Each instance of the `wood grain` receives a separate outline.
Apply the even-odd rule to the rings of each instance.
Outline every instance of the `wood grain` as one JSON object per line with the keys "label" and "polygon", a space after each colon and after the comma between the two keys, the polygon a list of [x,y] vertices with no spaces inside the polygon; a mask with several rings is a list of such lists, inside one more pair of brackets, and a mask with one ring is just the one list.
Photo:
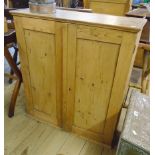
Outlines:
{"label": "wood grain", "polygon": [[116,0],[118,1],[112,0],[87,0],[84,5],[85,7],[93,10],[93,12],[98,13],[111,14],[109,15],[123,16],[130,10],[131,4],[131,0]]}
{"label": "wood grain", "polygon": [[95,146],[93,143],[89,142],[87,142],[84,146],[79,155],[91,155],[102,154],[103,148],[104,147],[96,144]]}
{"label": "wood grain", "polygon": [[[13,14],[15,17],[15,25],[17,29],[17,39],[20,47],[22,71],[24,79],[25,89],[27,94],[26,96],[28,100],[27,105],[29,114],[39,119],[60,127],[67,131],[72,131],[78,134],[105,144],[111,145],[119,114],[127,91],[129,79],[136,52],[137,46],[140,36],[142,28],[147,21],[144,19],[137,19],[122,17],[117,17],[98,14],[92,14],[62,10],[57,10],[56,14],[49,15],[33,14],[26,9],[21,11],[14,11]],[[58,151],[59,154],[68,150],[70,143]],[[77,143],[80,147],[76,150],[79,154],[79,150],[82,146]],[[68,154],[72,154],[73,150],[71,149]],[[27,19],[29,24],[25,23]]]}
{"label": "wood grain", "polygon": [[32,111],[33,107],[32,95],[31,90],[31,86],[29,72],[29,66],[28,57],[26,51],[26,44],[25,40],[23,36],[24,36],[24,32],[23,28],[21,24],[22,20],[20,17],[14,17],[15,29],[19,31],[16,31],[17,41],[19,49],[19,54],[21,61],[21,71],[23,76],[24,88],[27,101],[27,103],[28,103],[30,104],[26,104],[26,108],[28,112],[31,111]]}
{"label": "wood grain", "polygon": [[133,66],[133,60],[135,56],[135,44],[136,38],[135,34],[124,33],[124,35],[121,47],[120,48],[120,52],[118,60],[117,65],[112,91],[108,109],[104,131],[105,138],[104,136],[105,143],[110,144],[111,144],[113,138],[112,134],[113,135],[118,116],[119,113],[126,93],[129,81],[129,76],[131,72],[131,66]]}
{"label": "wood grain", "polygon": [[79,155],[80,152],[86,142],[87,141],[81,138],[80,140],[76,135],[71,135],[67,140],[60,150],[59,150],[57,154],[60,155],[65,154],[70,155],[74,155],[72,154],[76,155]]}
{"label": "wood grain", "polygon": [[[38,32],[29,30],[25,30],[25,38],[27,46],[27,51],[29,62],[29,66],[31,82],[32,93],[33,97],[34,109],[38,111],[42,112],[47,115],[51,115],[51,118],[55,124],[56,120],[56,78],[55,71],[56,73],[55,58],[55,36],[47,33]],[[47,81],[49,82],[47,84],[46,80]]]}
{"label": "wood grain", "polygon": [[33,154],[42,155],[63,155],[67,152],[72,155],[75,153],[75,154],[82,155],[86,154],[86,155],[90,154],[95,153],[95,155],[101,155],[101,153],[107,155],[113,155],[108,152],[107,154],[106,148],[101,145],[97,144],[93,142],[90,142],[78,136],[61,130],[62,129],[55,128],[50,125],[47,125],[47,123],[38,122],[30,117],[25,113],[25,98],[22,86],[20,90],[20,95],[19,95],[17,100],[16,115],[12,118],[10,119],[7,115],[7,111],[9,104],[10,95],[12,92],[14,86],[14,82],[12,85],[6,85],[5,88],[5,99],[4,106],[5,104],[4,114],[4,125],[5,129],[4,138],[5,138],[4,145],[4,154],[7,155],[35,155]]}
{"label": "wood grain", "polygon": [[56,78],[57,76],[56,81],[56,100],[57,104],[56,109],[57,120],[58,126],[62,127],[63,122],[62,113],[62,107],[63,109],[62,104],[63,100],[62,95],[63,95],[62,80],[63,82],[62,77],[62,62],[63,64],[62,59],[63,43],[62,45],[63,40],[62,36],[63,26],[60,22],[56,22],[55,25],[56,26],[55,29],[56,34],[55,37],[55,44],[56,48],[55,46],[56,54],[55,52],[56,58],[55,62],[56,64]]}
{"label": "wood grain", "polygon": [[102,28],[92,27],[88,26],[78,25],[77,28],[77,38],[92,40],[97,41],[107,42],[119,44],[122,42],[122,32],[117,31],[113,30],[110,30]]}
{"label": "wood grain", "polygon": [[27,18],[23,17],[22,20],[23,28],[26,29],[30,30],[34,29],[32,30],[36,31],[51,33],[55,33],[55,22],[53,21],[47,21],[39,19]]}
{"label": "wood grain", "polygon": [[88,13],[75,11],[60,10],[56,10],[56,13],[54,14],[39,14],[35,13],[35,14],[30,12],[29,9],[19,9],[21,10],[17,10],[11,11],[12,14],[18,16],[24,16],[32,18],[32,17],[36,19],[36,18],[50,20],[54,20],[62,22],[75,23],[89,25],[93,25],[99,27],[106,27],[119,30],[123,30],[132,32],[136,32],[140,31],[145,24],[146,23],[146,19],[136,18],[132,18],[116,16],[113,16],[106,14]]}
{"label": "wood grain", "polygon": [[[76,70],[76,79],[75,86],[76,84],[75,101],[75,105],[74,112],[75,110],[74,119],[74,125],[78,127],[92,131],[98,133],[103,134],[104,124],[105,119],[110,97],[113,80],[115,71],[115,63],[116,65],[119,49],[119,45],[112,44],[100,42],[90,41],[81,39],[77,39],[77,47]],[[111,51],[110,53],[107,51]]]}
{"label": "wood grain", "polygon": [[63,75],[65,79],[64,87],[65,103],[64,103],[66,111],[64,114],[65,116],[64,128],[69,131],[71,131],[73,119],[74,109],[74,103],[75,85],[75,68],[76,54],[77,53],[73,52],[76,48],[76,37],[75,39],[76,33],[76,25],[72,24],[71,23],[68,27],[67,36],[68,40],[67,41],[67,50],[65,50],[63,51],[67,53],[64,53],[64,59],[66,63],[66,64],[63,65],[66,67],[63,71],[64,73],[64,75]]}
{"label": "wood grain", "polygon": [[125,4],[117,3],[111,3],[107,2],[109,3],[105,2],[104,3],[102,2],[94,1],[90,1],[89,8],[90,8],[94,11],[92,12],[101,13],[113,15],[117,15],[119,16],[124,15],[125,9]]}

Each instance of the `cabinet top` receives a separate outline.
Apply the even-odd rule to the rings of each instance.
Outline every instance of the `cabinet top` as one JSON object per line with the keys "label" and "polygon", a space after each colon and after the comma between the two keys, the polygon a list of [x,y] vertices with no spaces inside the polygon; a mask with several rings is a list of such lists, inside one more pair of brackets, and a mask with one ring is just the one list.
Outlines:
{"label": "cabinet top", "polygon": [[102,26],[106,27],[110,27],[114,29],[118,29],[127,31],[136,32],[140,31],[143,27],[145,24],[147,20],[146,19],[129,17],[116,16],[104,14],[90,13],[74,11],[62,10],[57,9],[56,12],[57,13],[49,14],[45,14],[31,13],[29,9],[21,9],[17,10],[9,11],[15,16],[24,16],[34,18],[38,18],[42,19],[59,21],[63,22],[78,23],[82,23],[92,25]]}

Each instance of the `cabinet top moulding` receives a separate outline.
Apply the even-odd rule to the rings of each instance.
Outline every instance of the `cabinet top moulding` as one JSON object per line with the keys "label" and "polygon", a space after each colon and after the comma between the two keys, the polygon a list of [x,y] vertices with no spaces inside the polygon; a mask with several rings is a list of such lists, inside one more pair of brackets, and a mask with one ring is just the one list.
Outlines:
{"label": "cabinet top moulding", "polygon": [[136,32],[141,31],[147,20],[146,19],[127,17],[115,16],[104,14],[91,13],[79,12],[75,11],[61,10],[57,9],[56,12],[57,13],[49,14],[45,14],[31,13],[29,9],[21,9],[19,10],[15,10],[10,12],[15,16],[25,16],[33,18],[37,18],[49,20],[53,20],[63,22],[76,23],[80,23],[88,25],[95,25],[99,26],[110,27],[113,29],[128,31],[132,32]]}

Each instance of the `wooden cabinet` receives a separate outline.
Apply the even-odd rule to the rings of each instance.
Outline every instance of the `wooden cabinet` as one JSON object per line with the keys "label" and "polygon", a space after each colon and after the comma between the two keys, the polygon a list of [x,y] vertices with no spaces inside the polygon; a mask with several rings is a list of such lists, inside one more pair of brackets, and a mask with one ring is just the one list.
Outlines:
{"label": "wooden cabinet", "polygon": [[20,51],[20,55],[23,78],[24,82],[25,92],[27,99],[27,112],[35,117],[46,121],[58,126],[62,127],[67,131],[71,131],[100,142],[110,145],[112,141],[113,135],[119,114],[126,92],[130,74],[136,52],[135,52],[142,28],[147,20],[143,19],[129,19],[125,17],[119,17],[111,16],[112,20],[107,16],[96,14],[83,13],[70,11],[58,10],[56,14],[52,15],[42,15],[29,13],[29,10],[21,10],[19,11],[13,11],[18,43]]}
{"label": "wooden cabinet", "polygon": [[89,8],[93,10],[93,12],[100,13],[109,14],[113,15],[124,16],[126,12],[127,13],[129,11],[131,4],[131,0],[85,0],[84,3],[85,4],[85,8]]}

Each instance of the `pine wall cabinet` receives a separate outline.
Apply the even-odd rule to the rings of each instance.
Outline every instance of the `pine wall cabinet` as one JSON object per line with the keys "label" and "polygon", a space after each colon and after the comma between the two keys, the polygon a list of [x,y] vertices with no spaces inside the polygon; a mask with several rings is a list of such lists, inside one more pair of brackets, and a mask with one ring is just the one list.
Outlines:
{"label": "pine wall cabinet", "polygon": [[108,145],[111,145],[113,135],[116,125],[121,107],[127,91],[129,78],[136,52],[137,44],[139,40],[142,28],[146,22],[146,19],[141,19],[103,15],[99,14],[77,12],[73,11],[57,10],[55,14],[47,15],[30,13],[29,9],[22,9],[24,10],[12,11],[14,19],[18,42],[20,58],[24,84],[25,92],[27,100],[26,108],[28,113],[38,119],[60,127],[67,131],[74,132],[78,134]]}

